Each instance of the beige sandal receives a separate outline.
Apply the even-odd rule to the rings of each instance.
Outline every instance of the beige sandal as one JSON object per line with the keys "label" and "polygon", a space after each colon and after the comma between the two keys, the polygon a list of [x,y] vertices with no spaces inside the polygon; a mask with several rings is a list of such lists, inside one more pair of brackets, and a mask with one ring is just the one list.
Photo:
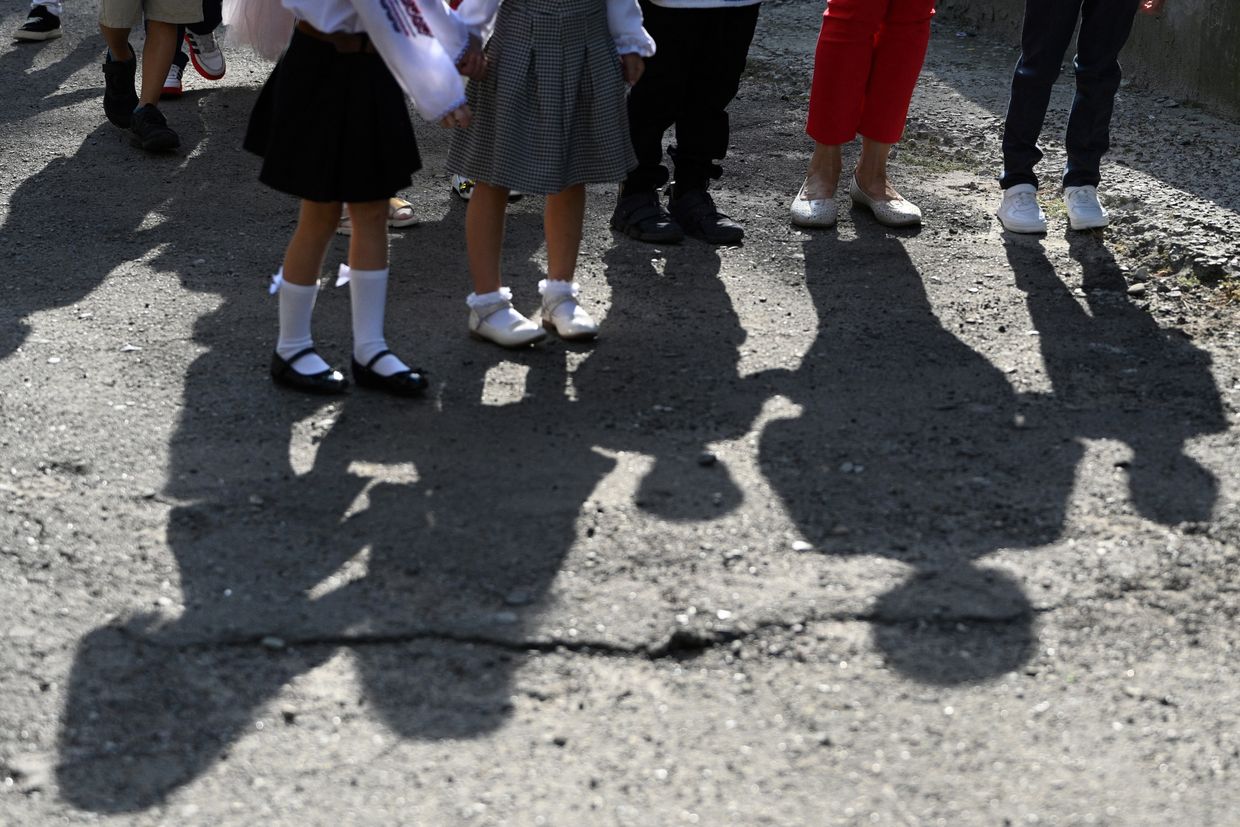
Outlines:
{"label": "beige sandal", "polygon": [[[388,227],[395,229],[408,227],[418,223],[412,204],[403,198],[393,197],[389,199]],[[351,235],[352,231],[351,219],[346,207],[342,213],[337,229],[337,233],[345,236]]]}

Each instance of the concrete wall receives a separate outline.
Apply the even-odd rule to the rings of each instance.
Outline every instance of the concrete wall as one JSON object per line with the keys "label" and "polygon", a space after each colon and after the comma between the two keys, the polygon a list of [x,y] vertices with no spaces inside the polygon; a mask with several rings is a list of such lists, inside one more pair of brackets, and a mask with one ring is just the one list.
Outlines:
{"label": "concrete wall", "polygon": [[[1138,83],[1178,99],[1196,102],[1217,113],[1240,121],[1240,0],[1168,0],[1160,18],[1139,14],[1132,37],[1122,57],[1126,76]],[[1007,38],[1015,45],[1018,41],[1025,0],[939,0],[939,13],[942,21],[972,27]]]}

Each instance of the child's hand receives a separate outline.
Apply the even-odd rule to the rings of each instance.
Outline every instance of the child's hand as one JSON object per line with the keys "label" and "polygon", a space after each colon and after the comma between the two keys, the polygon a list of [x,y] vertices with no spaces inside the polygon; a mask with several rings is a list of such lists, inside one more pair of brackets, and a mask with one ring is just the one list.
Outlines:
{"label": "child's hand", "polygon": [[644,60],[638,53],[627,53],[620,56],[625,81],[630,86],[635,85],[641,77],[644,71]]}
{"label": "child's hand", "polygon": [[440,122],[441,126],[448,128],[466,128],[472,123],[472,112],[468,105],[462,105],[444,117]]}
{"label": "child's hand", "polygon": [[1160,13],[1165,4],[1165,0],[1141,0],[1139,9],[1143,14],[1155,15]]}
{"label": "child's hand", "polygon": [[476,37],[471,35],[466,51],[456,66],[460,74],[472,80],[479,81],[485,77],[487,70],[487,62],[480,42]]}

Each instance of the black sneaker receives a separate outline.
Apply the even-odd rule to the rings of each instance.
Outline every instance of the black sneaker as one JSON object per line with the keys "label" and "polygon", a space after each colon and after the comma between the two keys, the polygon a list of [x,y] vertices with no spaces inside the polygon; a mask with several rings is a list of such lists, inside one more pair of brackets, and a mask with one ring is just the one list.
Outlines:
{"label": "black sneaker", "polygon": [[153,105],[148,104],[134,110],[130,129],[133,142],[148,152],[165,152],[177,148],[180,144],[179,136],[170,128],[161,112]]}
{"label": "black sneaker", "polygon": [[14,34],[14,39],[26,41],[44,41],[61,37],[62,33],[61,25],[59,16],[52,14],[43,4],[32,7],[26,21]]}
{"label": "black sneaker", "polygon": [[612,229],[644,242],[659,244],[676,244],[684,239],[684,231],[663,206],[657,193],[651,190],[627,194],[621,193],[610,223]]}
{"label": "black sneaker", "polygon": [[138,105],[139,99],[135,89],[135,81],[137,62],[135,55],[126,61],[116,61],[108,54],[102,67],[105,78],[105,88],[103,102],[105,113],[109,121],[120,128],[130,128],[133,111]]}
{"label": "black sneaker", "polygon": [[682,194],[673,189],[672,197],[669,201],[669,210],[672,216],[681,226],[687,234],[711,244],[720,245],[736,245],[743,241],[744,229],[730,217],[718,211],[708,191],[704,188],[688,190]]}

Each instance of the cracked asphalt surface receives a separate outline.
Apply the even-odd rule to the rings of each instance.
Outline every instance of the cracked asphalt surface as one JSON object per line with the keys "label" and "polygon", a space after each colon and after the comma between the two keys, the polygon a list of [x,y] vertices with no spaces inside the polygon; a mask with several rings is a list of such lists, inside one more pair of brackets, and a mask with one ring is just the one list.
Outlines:
{"label": "cracked asphalt surface", "polygon": [[[810,149],[802,125],[821,2],[768,0],[733,120],[734,148],[716,198],[749,227],[745,247],[642,247],[607,231],[611,193],[592,191],[580,277],[604,330],[599,344],[503,352],[465,337],[462,207],[447,194],[445,133],[418,126],[426,168],[409,192],[423,223],[393,236],[388,340],[431,371],[432,394],[412,404],[361,392],[330,403],[273,389],[265,375],[276,311],[264,288],[295,219],[290,200],[261,188],[238,142],[266,65],[232,50],[228,77],[214,85],[188,75],[186,97],[164,108],[185,146],[170,158],[144,158],[101,116],[95,3],[70,4],[64,38],[42,46],[0,45],[0,261],[0,824],[224,824],[1235,825],[1240,807],[1240,625],[1240,336],[1228,279],[1240,272],[1240,127],[1134,87],[1122,91],[1105,197],[1116,223],[1106,233],[1070,234],[1047,189],[1053,230],[1045,239],[1005,236],[993,218],[999,130],[1013,50],[939,22],[895,170],[897,184],[927,212],[921,232],[889,232],[855,209],[832,232],[799,233],[785,219]],[[519,306],[534,306],[542,258],[540,204],[528,198],[511,209],[507,264]],[[325,288],[315,320],[320,349],[339,358],[349,346],[347,295]],[[1070,87],[1062,83],[1046,134],[1061,133]]]}

